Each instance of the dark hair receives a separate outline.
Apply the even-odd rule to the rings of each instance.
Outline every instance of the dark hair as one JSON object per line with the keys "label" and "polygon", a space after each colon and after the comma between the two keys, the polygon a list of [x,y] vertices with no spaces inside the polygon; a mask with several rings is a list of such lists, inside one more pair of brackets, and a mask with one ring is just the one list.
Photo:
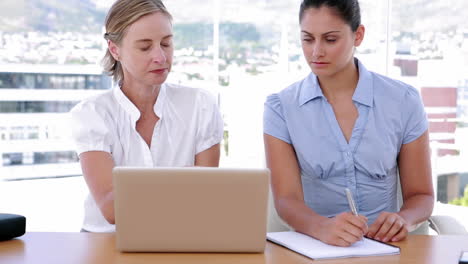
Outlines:
{"label": "dark hair", "polygon": [[300,6],[299,17],[299,22],[301,22],[303,18],[305,11],[310,8],[319,8],[323,6],[327,7],[335,11],[340,18],[350,26],[353,32],[355,32],[361,23],[360,7],[358,1],[359,0],[303,0]]}

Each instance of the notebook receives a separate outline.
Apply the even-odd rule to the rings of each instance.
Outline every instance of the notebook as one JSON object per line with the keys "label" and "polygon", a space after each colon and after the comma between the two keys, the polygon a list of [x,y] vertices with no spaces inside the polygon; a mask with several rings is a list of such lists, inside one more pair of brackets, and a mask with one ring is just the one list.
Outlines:
{"label": "notebook", "polygon": [[400,254],[400,250],[398,247],[373,240],[366,238],[353,244],[349,247],[341,247],[329,245],[311,237],[294,231],[288,231],[286,232],[275,232],[267,233],[267,239],[292,250],[307,257],[314,259],[329,259],[336,258],[359,257],[372,256],[395,255]]}
{"label": "notebook", "polygon": [[266,231],[269,173],[269,169],[239,169],[195,167],[173,168],[118,168],[113,169],[114,196],[116,228],[116,244],[118,250],[128,252],[263,252],[266,242]]}

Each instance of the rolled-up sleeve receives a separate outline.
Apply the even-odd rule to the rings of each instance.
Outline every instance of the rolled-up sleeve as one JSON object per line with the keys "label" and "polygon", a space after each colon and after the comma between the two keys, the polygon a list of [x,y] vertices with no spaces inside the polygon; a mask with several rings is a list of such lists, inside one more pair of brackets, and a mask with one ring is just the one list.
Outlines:
{"label": "rolled-up sleeve", "polygon": [[289,133],[285,119],[280,99],[278,94],[273,94],[268,96],[264,105],[263,128],[264,133],[270,135],[283,141],[287,143],[291,144],[290,134]]}
{"label": "rolled-up sleeve", "polygon": [[100,151],[111,152],[109,129],[105,118],[105,114],[101,111],[97,111],[96,105],[89,103],[80,103],[72,109],[70,113],[71,114],[72,136],[75,144],[77,155],[89,151]]}

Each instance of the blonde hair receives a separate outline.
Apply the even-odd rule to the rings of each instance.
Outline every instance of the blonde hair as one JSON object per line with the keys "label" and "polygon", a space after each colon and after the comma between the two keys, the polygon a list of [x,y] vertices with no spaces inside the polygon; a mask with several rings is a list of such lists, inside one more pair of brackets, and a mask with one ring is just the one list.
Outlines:
{"label": "blonde hair", "polygon": [[[164,5],[161,0],[117,0],[110,9],[106,17],[105,22],[106,34],[105,32],[104,37],[107,41],[111,41],[117,45],[121,44],[124,37],[129,26],[142,17],[156,12],[160,12],[162,13],[172,20],[172,17]],[[106,53],[102,60],[102,64],[104,68],[104,72],[113,78],[116,83],[121,83],[124,79],[122,66],[119,61],[115,60],[109,50],[107,49]]]}

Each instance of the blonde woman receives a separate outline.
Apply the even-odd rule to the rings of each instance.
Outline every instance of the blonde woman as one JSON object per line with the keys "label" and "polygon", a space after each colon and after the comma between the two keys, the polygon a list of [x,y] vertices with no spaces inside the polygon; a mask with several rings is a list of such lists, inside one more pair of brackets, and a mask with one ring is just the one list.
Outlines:
{"label": "blonde woman", "polygon": [[204,90],[177,86],[165,83],[171,68],[173,56],[173,34],[170,14],[160,0],[117,0],[109,10],[105,21],[106,32],[104,36],[109,46],[103,61],[105,69],[113,78],[117,86],[101,95],[84,100],[71,111],[73,122],[73,134],[76,144],[84,177],[91,193],[85,202],[85,215],[83,231],[96,232],[111,232],[115,230],[113,187],[111,173],[114,166],[138,166],[145,167],[168,166],[218,166],[220,154],[219,144],[222,139],[223,129],[223,122],[214,99]]}

